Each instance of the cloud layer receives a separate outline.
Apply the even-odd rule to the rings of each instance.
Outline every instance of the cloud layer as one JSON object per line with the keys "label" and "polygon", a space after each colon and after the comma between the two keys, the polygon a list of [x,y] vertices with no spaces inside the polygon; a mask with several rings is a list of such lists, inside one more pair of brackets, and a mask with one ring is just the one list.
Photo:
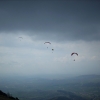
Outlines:
{"label": "cloud layer", "polygon": [[0,1],[0,20],[1,18],[0,27],[0,31],[2,32],[7,31],[26,31],[30,32],[27,34],[31,36],[37,36],[40,40],[46,39],[44,40],[48,39],[56,41],[66,41],[84,40],[89,41],[96,40],[100,40],[100,15],[99,11],[100,7],[100,2],[97,0],[93,1],[95,0],[89,1],[91,0],[84,1],[80,0],[82,1],[76,0],[77,1],[71,0],[72,1],[58,0],[60,1],[52,0],[54,1],[46,0],[40,1],[42,0],[19,1],[14,1],[12,0],[8,1]]}

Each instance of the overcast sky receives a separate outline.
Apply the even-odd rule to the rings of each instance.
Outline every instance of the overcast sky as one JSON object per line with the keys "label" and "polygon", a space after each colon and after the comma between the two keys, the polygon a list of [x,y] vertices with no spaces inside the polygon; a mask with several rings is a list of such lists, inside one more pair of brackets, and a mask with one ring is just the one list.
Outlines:
{"label": "overcast sky", "polygon": [[[0,74],[3,75],[14,74],[23,75],[46,74],[100,74],[100,1],[98,0],[0,0]],[[72,51],[73,52],[77,52],[79,56],[75,55],[71,56]],[[52,43],[50,44],[44,44],[44,42],[48,42],[48,41]],[[51,50],[54,49],[54,51]]]}

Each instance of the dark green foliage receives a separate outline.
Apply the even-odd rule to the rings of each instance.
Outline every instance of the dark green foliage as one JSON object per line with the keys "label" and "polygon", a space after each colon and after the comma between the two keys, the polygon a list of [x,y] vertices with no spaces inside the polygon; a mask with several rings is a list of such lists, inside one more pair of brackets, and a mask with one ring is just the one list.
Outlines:
{"label": "dark green foliage", "polygon": [[0,90],[0,95],[8,97],[6,96],[8,95]]}

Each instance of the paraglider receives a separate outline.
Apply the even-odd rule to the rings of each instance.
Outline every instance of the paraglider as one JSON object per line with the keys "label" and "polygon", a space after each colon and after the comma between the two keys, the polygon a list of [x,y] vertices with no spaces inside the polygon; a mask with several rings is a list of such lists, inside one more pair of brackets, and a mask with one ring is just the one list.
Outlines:
{"label": "paraglider", "polygon": [[52,49],[52,54],[54,50],[55,49]]}
{"label": "paraglider", "polygon": [[20,37],[18,38],[22,38],[22,39],[24,38]]}
{"label": "paraglider", "polygon": [[20,38],[20,42],[22,38],[23,40],[23,37],[18,37]]}
{"label": "paraglider", "polygon": [[[71,52],[71,56],[73,56],[75,53],[78,57],[78,53],[73,52],[72,54]],[[72,60],[75,61],[75,60],[76,59]]]}
{"label": "paraglider", "polygon": [[[43,44],[52,44],[50,42],[46,42]],[[48,48],[48,47],[47,46],[47,48]]]}
{"label": "paraglider", "polygon": [[54,49],[51,50],[54,51]]}

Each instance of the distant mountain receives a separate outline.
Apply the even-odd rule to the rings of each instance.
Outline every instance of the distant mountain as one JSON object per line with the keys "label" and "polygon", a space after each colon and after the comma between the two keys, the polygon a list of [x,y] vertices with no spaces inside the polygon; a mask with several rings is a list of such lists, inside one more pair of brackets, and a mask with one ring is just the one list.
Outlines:
{"label": "distant mountain", "polygon": [[65,96],[57,96],[59,97],[54,97],[48,100],[86,100],[86,99],[75,97],[77,98],[73,98]]}
{"label": "distant mountain", "polygon": [[0,90],[0,100],[19,100],[16,96],[16,98],[13,97],[9,94],[7,94],[3,92]]}
{"label": "distant mountain", "polygon": [[60,93],[60,95],[59,96],[53,97],[50,99],[48,100],[87,100],[87,99],[75,94],[74,93],[63,90],[58,90],[56,91]]}
{"label": "distant mountain", "polygon": [[48,100],[73,100],[65,96],[57,96],[59,97],[55,97]]}
{"label": "distant mountain", "polygon": [[90,74],[92,75],[82,75],[71,78],[69,79],[72,80],[77,80],[75,81],[82,80],[89,80],[100,79],[100,75]]}
{"label": "distant mountain", "polygon": [[77,77],[86,78],[86,77],[89,78],[100,78],[100,75],[92,74],[88,75],[81,75]]}

